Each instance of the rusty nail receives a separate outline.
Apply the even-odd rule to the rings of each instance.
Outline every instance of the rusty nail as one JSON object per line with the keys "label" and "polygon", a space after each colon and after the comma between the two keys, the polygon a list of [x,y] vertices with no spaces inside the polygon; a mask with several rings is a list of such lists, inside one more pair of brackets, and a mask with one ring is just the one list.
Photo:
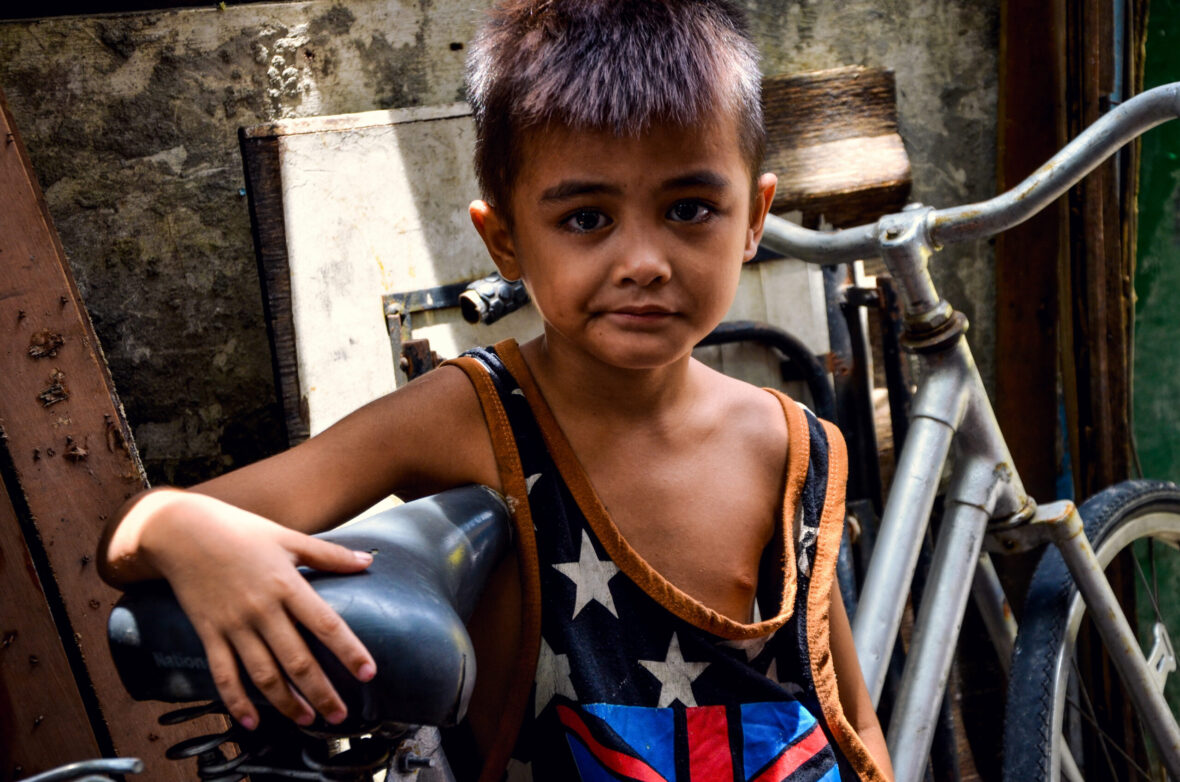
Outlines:
{"label": "rusty nail", "polygon": [[29,666],[35,666],[39,664],[39,658],[35,655],[30,654],[28,658]]}
{"label": "rusty nail", "polygon": [[56,455],[56,451],[52,448],[47,448],[46,452],[48,456],[52,457]]}
{"label": "rusty nail", "polygon": [[44,715],[39,715],[33,719],[33,727],[34,729],[38,728],[44,719]]}
{"label": "rusty nail", "polygon": [[61,295],[59,299],[59,303],[61,307],[65,307],[68,303],[68,299],[66,295]]}
{"label": "rusty nail", "polygon": [[11,132],[6,132],[6,144],[12,144],[15,140],[15,135]]}
{"label": "rusty nail", "polygon": [[33,461],[40,461],[40,448],[33,448]]}
{"label": "rusty nail", "polygon": [[160,737],[154,733],[149,733],[147,739],[148,737],[149,742],[153,742],[158,741]]}
{"label": "rusty nail", "polygon": [[5,649],[12,645],[12,644],[16,639],[19,633],[17,630],[13,630],[6,633],[0,641],[0,649]]}
{"label": "rusty nail", "polygon": [[80,566],[84,568],[90,563],[91,559],[90,555],[83,554],[80,560]]}
{"label": "rusty nail", "polygon": [[92,598],[88,602],[89,607],[93,610],[97,610],[101,605],[100,601],[96,599]]}
{"label": "rusty nail", "polygon": [[19,309],[21,310],[18,310],[17,317],[18,321],[26,318],[26,313],[23,309]]}

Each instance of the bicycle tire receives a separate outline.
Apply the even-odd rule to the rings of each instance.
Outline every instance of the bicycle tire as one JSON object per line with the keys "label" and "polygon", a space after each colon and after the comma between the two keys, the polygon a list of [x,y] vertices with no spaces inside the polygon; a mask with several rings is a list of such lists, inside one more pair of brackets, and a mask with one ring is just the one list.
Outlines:
{"label": "bicycle tire", "polygon": [[[1076,638],[1086,611],[1058,549],[1051,546],[1045,551],[1031,581],[1012,661],[1005,718],[1003,776],[1007,782],[1052,782],[1071,778],[1062,772],[1064,754],[1056,737],[1067,734],[1076,739],[1082,723],[1092,721],[1098,714],[1082,715],[1079,704],[1087,701],[1084,691],[1070,703],[1066,696],[1076,686],[1079,668],[1074,660]],[[1169,482],[1134,480],[1108,487],[1080,506],[1087,536],[1104,568],[1120,553],[1137,546],[1180,560],[1180,488]],[[1107,758],[1118,755],[1116,747],[1101,746],[1092,739],[1071,748],[1070,757],[1085,757],[1088,743],[1092,770],[1101,765],[1099,751]],[[1123,774],[1112,770],[1108,759],[1105,766],[1091,772],[1089,779],[1110,774],[1121,779]],[[1132,575],[1138,584],[1143,568],[1137,564]],[[1082,768],[1082,778],[1086,780],[1084,761],[1074,759]],[[1175,629],[1180,634],[1180,616]],[[1164,779],[1162,773],[1149,779]],[[1141,726],[1133,725],[1132,729],[1141,732]],[[1155,545],[1147,540],[1169,544]]]}

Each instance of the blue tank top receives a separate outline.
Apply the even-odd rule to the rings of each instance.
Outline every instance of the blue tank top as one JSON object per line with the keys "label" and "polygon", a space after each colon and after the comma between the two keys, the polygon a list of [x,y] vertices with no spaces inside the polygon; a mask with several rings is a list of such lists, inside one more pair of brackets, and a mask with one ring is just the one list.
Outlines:
{"label": "blue tank top", "polygon": [[843,521],[846,456],[839,431],[777,392],[789,429],[786,488],[775,537],[763,554],[753,622],[741,624],[704,606],[659,575],[622,538],[593,489],[512,341],[473,351],[452,363],[465,370],[479,394],[514,519],[522,589],[522,654],[497,741],[485,761],[481,780],[686,782],[884,779],[841,711],[828,643],[827,615]]}

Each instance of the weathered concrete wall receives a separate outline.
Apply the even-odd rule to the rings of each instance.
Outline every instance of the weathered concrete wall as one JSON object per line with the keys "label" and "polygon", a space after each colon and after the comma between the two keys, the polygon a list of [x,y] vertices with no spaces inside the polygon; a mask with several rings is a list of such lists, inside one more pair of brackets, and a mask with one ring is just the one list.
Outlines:
{"label": "weathered concrete wall", "polygon": [[[318,1],[0,24],[0,80],[31,156],[100,337],[152,479],[188,483],[246,462],[277,447],[281,440],[235,129],[270,119],[453,102],[461,98],[463,47],[486,0],[357,0],[348,3]],[[914,163],[915,197],[936,206],[976,199],[992,194],[998,0],[748,0],[768,74],[862,63],[896,70],[902,130]],[[992,285],[990,254],[985,246],[956,252],[935,271],[947,295],[967,310],[985,374],[990,376]]]}

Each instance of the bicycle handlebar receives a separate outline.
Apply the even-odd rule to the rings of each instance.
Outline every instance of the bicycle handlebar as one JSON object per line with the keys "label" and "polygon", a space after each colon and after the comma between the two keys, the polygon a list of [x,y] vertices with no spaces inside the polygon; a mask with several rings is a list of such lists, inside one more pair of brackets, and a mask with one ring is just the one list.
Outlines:
{"label": "bicycle handlebar", "polygon": [[[930,211],[925,219],[931,242],[935,247],[980,238],[1002,232],[1030,218],[1058,197],[1126,143],[1153,127],[1180,116],[1180,82],[1156,87],[1130,99],[1103,116],[1074,139],[1044,164],[1015,187],[986,201]],[[772,215],[767,218],[762,244],[779,253],[813,263],[831,264],[879,255],[878,224],[868,224],[832,232],[807,229]]]}

